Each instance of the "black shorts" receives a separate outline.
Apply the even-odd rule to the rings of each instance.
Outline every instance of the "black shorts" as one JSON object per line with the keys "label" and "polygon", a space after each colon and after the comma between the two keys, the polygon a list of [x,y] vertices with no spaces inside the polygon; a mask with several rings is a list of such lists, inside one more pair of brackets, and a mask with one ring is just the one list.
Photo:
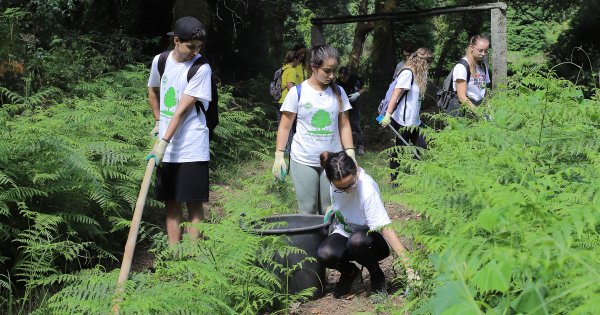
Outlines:
{"label": "black shorts", "polygon": [[202,161],[200,162],[170,163],[162,162],[156,171],[155,192],[155,199],[162,201],[195,202],[207,202],[209,195],[209,161]]}

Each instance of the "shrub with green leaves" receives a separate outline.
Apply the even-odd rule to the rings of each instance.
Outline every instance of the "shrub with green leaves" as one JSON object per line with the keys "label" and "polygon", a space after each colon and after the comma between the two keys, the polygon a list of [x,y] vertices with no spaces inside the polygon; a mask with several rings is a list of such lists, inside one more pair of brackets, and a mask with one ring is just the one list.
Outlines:
{"label": "shrub with green leaves", "polygon": [[[146,99],[148,70],[141,66],[131,66],[125,70],[103,76],[93,82],[80,84],[73,88],[78,97],[64,96],[62,100],[51,102],[48,93],[24,97],[5,89],[0,91],[14,102],[0,109],[0,253],[1,280],[0,285],[0,310],[14,305],[25,312],[45,297],[39,296],[36,289],[55,282],[51,276],[58,276],[99,263],[103,259],[116,260],[123,248],[128,227],[146,165],[145,156],[150,151],[153,141],[149,135],[153,122],[151,111]],[[220,90],[221,123],[216,131],[219,140],[212,143],[212,168],[218,170],[220,165],[246,157],[253,150],[260,150],[263,146],[261,139],[266,133],[257,131],[259,123],[263,121],[262,110],[243,108],[231,93],[231,88],[223,86]],[[148,216],[141,230],[156,229],[153,225],[159,216]],[[148,197],[146,214],[158,209],[161,204]],[[26,292],[16,296],[13,292]]]}
{"label": "shrub with green leaves", "polygon": [[406,306],[416,314],[558,314],[562,313],[591,314],[600,309],[600,117],[600,102],[598,98],[584,99],[580,88],[565,80],[554,79],[554,75],[535,72],[513,76],[507,91],[498,93],[488,102],[491,121],[466,119],[449,119],[447,127],[440,131],[428,130],[429,147],[422,162],[408,158],[403,160],[408,170],[398,179],[402,189],[394,198],[424,215],[422,220],[406,224],[401,232],[410,234],[421,245],[415,256],[426,282]]}

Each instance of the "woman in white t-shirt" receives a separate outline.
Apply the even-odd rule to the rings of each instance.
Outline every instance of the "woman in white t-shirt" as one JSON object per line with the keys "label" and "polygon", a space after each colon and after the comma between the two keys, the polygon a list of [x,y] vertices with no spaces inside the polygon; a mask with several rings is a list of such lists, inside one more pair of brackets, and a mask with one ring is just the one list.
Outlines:
{"label": "woman in white t-shirt", "polygon": [[[427,76],[429,65],[433,58],[432,52],[426,48],[419,48],[408,57],[396,80],[396,84],[394,90],[387,106],[386,112],[384,117],[380,123],[383,127],[387,127],[390,123],[395,130],[404,127],[414,127],[412,128],[403,128],[400,132],[403,139],[412,145],[426,149],[427,145],[418,128],[421,124],[420,115],[421,102],[427,87]],[[390,167],[393,171],[391,177],[392,183],[395,181],[397,174],[396,170],[399,166],[397,154],[393,152],[390,162]],[[396,137],[396,146],[405,146],[405,143],[400,139]]]}
{"label": "woman in white t-shirt", "polygon": [[320,165],[319,154],[324,151],[339,151],[343,149],[354,158],[354,152],[350,122],[348,116],[348,111],[351,107],[347,96],[343,89],[335,84],[335,75],[338,67],[339,57],[337,50],[329,45],[318,45],[312,48],[310,55],[310,62],[312,73],[309,79],[291,88],[284,101],[281,108],[282,115],[277,134],[275,160],[272,171],[277,180],[283,180],[286,174],[287,167],[284,158],[284,151],[286,143],[293,121],[297,118],[296,132],[293,137],[290,155],[290,171],[296,194],[300,213],[307,214],[323,213],[331,203],[329,193],[329,183]]}
{"label": "woman in white t-shirt", "polygon": [[408,259],[405,255],[406,249],[394,231],[388,226],[391,221],[384,207],[377,183],[363,169],[359,168],[351,157],[343,151],[335,153],[323,152],[320,156],[320,160],[328,178],[331,182],[330,192],[332,201],[332,205],[326,215],[326,220],[333,219],[333,232],[320,244],[317,254],[318,259],[325,267],[338,270],[341,274],[334,290],[334,297],[339,298],[350,293],[353,281],[359,276],[360,270],[350,261],[355,261],[369,270],[372,292],[386,293],[385,276],[378,262],[390,255],[389,245],[400,258],[410,278],[414,279],[416,274],[408,265]]}
{"label": "woman in white t-shirt", "polygon": [[474,35],[470,40],[464,56],[461,61],[454,66],[453,71],[453,87],[459,102],[450,102],[446,112],[453,116],[464,116],[464,112],[460,110],[461,104],[465,105],[469,110],[474,111],[483,101],[485,96],[487,84],[491,83],[488,70],[484,62],[484,58],[488,51],[490,42],[487,37],[480,35]]}

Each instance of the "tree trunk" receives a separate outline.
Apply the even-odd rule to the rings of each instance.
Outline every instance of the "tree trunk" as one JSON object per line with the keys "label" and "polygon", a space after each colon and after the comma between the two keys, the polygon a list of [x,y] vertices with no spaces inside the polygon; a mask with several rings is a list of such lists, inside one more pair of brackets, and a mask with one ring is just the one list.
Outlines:
{"label": "tree trunk", "polygon": [[207,27],[211,24],[211,8],[206,0],[176,0],[173,9],[173,23],[178,19],[185,16],[191,16],[195,17]]}
{"label": "tree trunk", "polygon": [[[387,79],[392,77],[395,67],[396,62],[395,57],[393,26],[392,22],[388,21],[377,21],[374,25],[373,44],[374,48],[373,57],[373,75],[377,78],[384,78],[388,81]],[[376,13],[390,13],[395,11],[397,1],[393,0],[377,1],[375,7]]]}
{"label": "tree trunk", "polygon": [[[395,43],[393,31],[393,22],[389,21],[378,21],[374,23],[373,38],[372,67],[370,78],[369,91],[374,95],[384,95],[390,82],[391,82],[396,63],[395,52]],[[375,7],[376,13],[387,13],[394,12],[396,7],[396,1],[392,0],[385,0],[376,2]]]}
{"label": "tree trunk", "polygon": [[[360,57],[362,54],[363,49],[365,40],[368,33],[372,31],[374,27],[374,22],[358,22],[355,28],[352,49],[349,62],[348,67],[351,73],[357,73],[358,68],[360,64]],[[358,15],[364,15],[368,14],[368,0],[361,0],[359,4]]]}
{"label": "tree trunk", "polygon": [[283,60],[285,53],[283,50],[283,44],[284,24],[289,8],[289,3],[284,0],[277,0],[276,5],[273,11],[272,28],[271,36],[270,41],[272,45],[271,54],[272,58],[270,59],[276,61],[276,67],[283,65]]}

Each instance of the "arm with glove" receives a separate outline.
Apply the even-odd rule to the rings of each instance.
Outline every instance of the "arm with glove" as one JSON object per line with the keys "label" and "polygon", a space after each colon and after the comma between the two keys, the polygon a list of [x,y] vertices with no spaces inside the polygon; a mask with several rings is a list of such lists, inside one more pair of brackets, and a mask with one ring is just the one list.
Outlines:
{"label": "arm with glove", "polygon": [[155,158],[156,166],[160,165],[161,162],[167,147],[184,118],[185,114],[192,109],[196,101],[196,98],[183,93],[178,103],[174,114],[171,120],[165,133],[160,141],[156,143],[151,151],[146,158],[147,161],[151,158]]}
{"label": "arm with glove", "polygon": [[342,145],[346,153],[357,163],[355,153],[352,135],[351,124],[350,125],[349,115],[348,111],[344,111],[339,114],[338,118],[340,138],[341,138]]}
{"label": "arm with glove", "polygon": [[407,256],[407,251],[402,242],[398,237],[395,231],[390,227],[385,227],[382,232],[382,234],[387,242],[394,251],[400,260],[401,264],[405,270],[409,281],[414,282],[420,280],[420,277],[416,271],[410,267],[410,262]]}
{"label": "arm with glove", "polygon": [[272,173],[277,180],[282,181],[284,180],[287,173],[287,166],[285,162],[284,155],[284,151],[287,144],[288,136],[297,113],[283,111],[277,133],[276,142],[275,158],[274,163],[272,170]]}
{"label": "arm with glove", "polygon": [[358,92],[354,92],[356,93],[353,93],[349,95],[348,96],[349,101],[352,103],[356,101],[360,95],[360,93]]}
{"label": "arm with glove", "polygon": [[387,107],[385,115],[381,121],[380,120],[380,125],[383,127],[387,127],[391,122],[391,116],[394,111],[395,111],[398,100],[398,99],[402,94],[404,90],[404,89],[400,88],[396,88],[393,92],[387,105]]}

